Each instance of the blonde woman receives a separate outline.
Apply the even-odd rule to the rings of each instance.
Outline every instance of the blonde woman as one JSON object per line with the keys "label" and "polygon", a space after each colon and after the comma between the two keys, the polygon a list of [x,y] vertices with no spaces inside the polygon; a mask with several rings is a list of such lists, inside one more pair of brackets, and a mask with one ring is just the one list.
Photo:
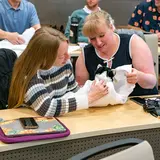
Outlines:
{"label": "blonde woman", "polygon": [[79,89],[77,83],[75,80],[74,75],[72,71],[72,67],[71,63],[69,59],[68,48],[68,41],[66,37],[60,32],[51,28],[45,27],[40,28],[42,29],[37,30],[35,34],[32,38],[27,47],[21,56],[17,60],[14,67],[10,89],[8,104],[9,108],[15,108],[21,106],[28,106],[32,108],[40,115],[49,117],[53,116],[57,116],[73,111],[80,109],[84,109],[88,108],[89,104],[93,103],[94,101],[99,99],[108,93],[108,88],[103,81],[95,84],[95,81],[87,95],[74,96],[67,99],[62,97],[68,92],[75,92]]}
{"label": "blonde woman", "polygon": [[152,55],[150,50],[146,43],[137,35],[119,34],[114,33],[114,28],[110,21],[110,15],[106,12],[101,10],[101,11],[94,12],[87,16],[83,28],[83,34],[89,38],[91,44],[90,44],[84,48],[83,53],[79,57],[76,63],[76,79],[79,84],[82,85],[89,79],[92,80],[95,78],[95,73],[94,75],[96,69],[99,64],[106,65],[111,68],[116,68],[116,67],[128,64],[132,64],[133,68],[132,69],[132,73],[126,75],[128,83],[137,84],[134,90],[131,94],[132,96],[147,95],[157,94],[158,92],[155,86],[157,81],[156,80]]}

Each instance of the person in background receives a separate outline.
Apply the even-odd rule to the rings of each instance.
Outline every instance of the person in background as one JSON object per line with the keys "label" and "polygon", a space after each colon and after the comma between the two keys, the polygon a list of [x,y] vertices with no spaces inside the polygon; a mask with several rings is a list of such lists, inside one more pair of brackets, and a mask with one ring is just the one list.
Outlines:
{"label": "person in background", "polygon": [[159,41],[160,39],[160,0],[145,0],[136,6],[136,8],[132,14],[132,15],[128,23],[129,27],[133,28],[134,29],[140,29],[149,32],[156,33],[158,37]]}
{"label": "person in background", "polygon": [[[30,41],[27,47],[21,55],[16,61],[14,66],[8,101],[8,108],[15,108],[21,106],[28,106],[32,108],[40,115],[49,117],[62,115],[69,112],[81,109],[86,109],[90,104],[99,99],[108,93],[108,87],[106,86],[104,81],[100,81],[97,83],[94,81],[89,92],[85,94],[75,96],[74,92],[76,92],[79,88],[77,83],[74,78],[73,69],[69,58],[68,49],[68,41],[66,37],[59,31],[52,28],[47,27],[43,27],[36,32]],[[72,98],[63,98],[64,95],[70,91],[72,95],[69,96]]]}
{"label": "person in background", "polygon": [[29,27],[33,27],[36,30],[40,28],[40,24],[35,7],[32,3],[25,0],[0,0],[0,38],[2,39],[6,39],[12,43],[13,44],[21,44],[25,43],[24,39],[20,36],[25,30],[31,28]]}
{"label": "person in background", "polygon": [[135,90],[130,94],[134,96],[143,95],[148,95],[157,94],[158,92],[155,86],[157,82],[154,69],[154,65],[152,55],[149,48],[145,42],[137,35],[119,34],[114,33],[114,28],[110,21],[110,15],[106,12],[101,10],[101,11],[94,12],[87,16],[83,28],[83,34],[89,38],[91,44],[87,45],[82,51],[76,62],[76,79],[79,85],[83,85],[88,79],[93,80],[95,77],[95,72],[99,64],[104,65],[113,69],[119,66],[130,64],[134,67],[132,68],[132,72],[127,74],[127,82],[132,84],[136,84]]}
{"label": "person in background", "polygon": [[76,17],[77,18],[79,22],[78,29],[78,42],[86,42],[86,43],[88,42],[88,38],[83,35],[82,33],[82,29],[86,16],[90,14],[91,12],[100,10],[99,3],[100,0],[86,0],[86,6],[85,4],[84,8],[76,10],[72,13],[68,20],[65,30],[65,34],[68,39],[70,35],[70,31],[71,19],[72,17]]}

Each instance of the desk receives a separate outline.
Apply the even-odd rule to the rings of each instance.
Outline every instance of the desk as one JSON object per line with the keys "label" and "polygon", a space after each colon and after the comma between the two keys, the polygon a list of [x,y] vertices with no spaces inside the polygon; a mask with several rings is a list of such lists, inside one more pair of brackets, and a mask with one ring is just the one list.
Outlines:
{"label": "desk", "polygon": [[77,45],[69,44],[69,46],[68,51],[70,55],[72,58],[76,58],[80,55],[81,51],[81,48]]}
{"label": "desk", "polygon": [[[39,159],[44,160],[48,159],[57,160],[64,160],[91,147],[92,147],[112,141],[119,139],[124,138],[134,137],[148,140],[151,145],[152,145],[156,159],[156,160],[160,159],[160,124],[160,120],[143,111],[143,108],[137,104],[129,100],[126,104],[123,105],[109,106],[101,108],[91,108],[87,110],[81,110],[70,113],[58,118],[71,130],[71,135],[62,139],[50,140],[37,141],[24,143],[10,144],[5,144],[0,141],[0,160],[6,159],[19,160],[25,159],[34,160]],[[0,113],[1,117],[6,120],[15,118],[33,116],[33,117],[38,115],[34,111],[27,109],[9,109],[7,110],[1,110]]]}
{"label": "desk", "polygon": [[81,51],[82,50],[76,50],[69,53],[69,54],[72,58],[76,58],[80,55]]}
{"label": "desk", "polygon": [[[0,42],[0,48],[5,48],[13,50],[17,55],[19,57],[25,49],[27,46],[27,44],[19,45],[14,45],[7,41],[8,40],[4,40]],[[79,46],[77,45],[69,44],[69,50],[68,51],[71,57],[78,57],[81,52],[81,50]],[[71,48],[72,46],[72,50]]]}

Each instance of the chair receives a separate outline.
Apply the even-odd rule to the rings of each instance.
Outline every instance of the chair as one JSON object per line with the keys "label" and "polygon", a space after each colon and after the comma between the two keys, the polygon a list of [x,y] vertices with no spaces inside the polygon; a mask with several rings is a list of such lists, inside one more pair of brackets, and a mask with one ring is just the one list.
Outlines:
{"label": "chair", "polygon": [[144,33],[145,40],[150,49],[151,50],[154,62],[155,71],[157,79],[158,79],[159,75],[159,62],[158,47],[158,38],[156,34],[150,34]]}
{"label": "chair", "polygon": [[105,144],[95,147],[81,153],[76,155],[69,159],[70,160],[85,160],[105,151],[110,151],[108,150],[116,149],[120,147],[129,146],[127,145],[131,145],[133,146],[129,148],[114,154],[109,156],[102,159],[100,160],[154,160],[153,150],[148,142],[140,139],[132,138],[128,138],[130,139],[125,139],[119,140]]}
{"label": "chair", "polygon": [[139,36],[145,41],[144,33],[140,30],[128,29],[120,28],[122,29],[117,29],[116,28],[115,33],[120,34],[129,34],[130,35],[135,34]]}
{"label": "chair", "polygon": [[12,72],[14,64],[17,58],[17,56],[15,52],[9,49],[1,48],[0,51],[0,109],[6,109],[7,107],[8,101],[8,97],[10,84]]}

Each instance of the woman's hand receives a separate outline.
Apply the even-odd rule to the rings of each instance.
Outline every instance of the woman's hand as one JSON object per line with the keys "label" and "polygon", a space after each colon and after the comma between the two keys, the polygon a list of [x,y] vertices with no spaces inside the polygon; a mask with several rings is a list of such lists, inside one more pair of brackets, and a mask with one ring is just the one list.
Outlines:
{"label": "woman's hand", "polygon": [[108,87],[104,81],[102,80],[98,81],[100,82],[93,81],[93,82],[91,86],[90,90],[88,94],[88,100],[89,104],[90,104],[99,99],[108,94]]}
{"label": "woman's hand", "polygon": [[127,79],[127,82],[131,84],[136,84],[138,81],[138,73],[139,71],[134,68],[132,68],[132,72],[131,73],[127,73],[126,75]]}

